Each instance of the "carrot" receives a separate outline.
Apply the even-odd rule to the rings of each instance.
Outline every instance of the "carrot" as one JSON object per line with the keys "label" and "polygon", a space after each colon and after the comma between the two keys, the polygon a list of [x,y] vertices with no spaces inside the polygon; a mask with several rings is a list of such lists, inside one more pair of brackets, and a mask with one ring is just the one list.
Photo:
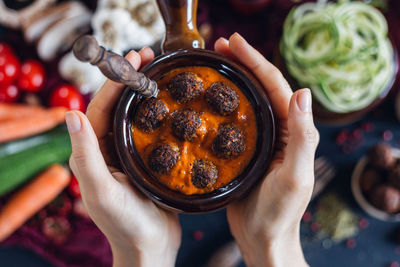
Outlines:
{"label": "carrot", "polygon": [[38,113],[39,112],[43,112],[47,110],[44,107],[21,104],[12,104],[0,103],[0,121],[17,119],[34,114]]}
{"label": "carrot", "polygon": [[4,240],[8,237],[21,226],[38,211],[54,199],[70,182],[70,175],[69,171],[59,164],[55,164],[50,166],[47,170],[40,174],[32,181],[11,197],[0,212],[0,241]]}
{"label": "carrot", "polygon": [[56,107],[52,108],[25,116],[21,118],[13,120],[7,120],[0,123],[0,143],[29,136],[43,132],[50,129],[63,122],[64,122],[64,115],[67,109],[63,107]]}

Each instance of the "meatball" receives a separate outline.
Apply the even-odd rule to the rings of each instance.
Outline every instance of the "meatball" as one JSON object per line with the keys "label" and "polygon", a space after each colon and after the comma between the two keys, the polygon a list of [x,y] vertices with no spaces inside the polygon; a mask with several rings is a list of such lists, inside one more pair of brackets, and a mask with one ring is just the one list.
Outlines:
{"label": "meatball", "polygon": [[370,163],[376,167],[383,169],[389,169],[394,166],[395,162],[396,164],[396,159],[393,157],[391,147],[385,143],[381,143],[376,145],[369,150],[368,155]]}
{"label": "meatball", "polygon": [[199,159],[194,162],[191,173],[191,180],[194,186],[198,188],[202,188],[211,187],[216,181],[218,177],[218,172],[217,168],[214,164],[214,163],[209,160],[205,159]]}
{"label": "meatball", "polygon": [[373,169],[369,169],[365,171],[361,177],[361,181],[360,182],[361,188],[364,193],[368,193],[370,192],[381,182],[382,178],[380,174],[377,170]]}
{"label": "meatball", "polygon": [[400,190],[400,165],[396,165],[390,172],[388,179],[390,184],[394,186],[395,187]]}
{"label": "meatball", "polygon": [[168,89],[175,100],[179,103],[186,103],[200,95],[203,91],[203,83],[201,78],[195,74],[191,72],[185,72],[177,75],[172,79],[168,85]]}
{"label": "meatball", "polygon": [[149,156],[148,162],[150,169],[159,174],[165,174],[169,173],[169,172],[176,163],[180,156],[179,148],[175,145],[171,145],[167,143],[163,143],[158,145],[154,147]]}
{"label": "meatball", "polygon": [[388,185],[380,185],[372,192],[371,199],[371,203],[378,208],[384,211],[391,213],[396,213],[400,211],[400,191],[395,188]]}
{"label": "meatball", "polygon": [[219,157],[227,159],[236,157],[243,153],[246,148],[246,139],[244,134],[241,129],[236,126],[232,124],[221,124],[218,130],[218,133],[214,140],[213,139],[212,148],[217,155]]}
{"label": "meatball", "polygon": [[168,112],[166,105],[160,100],[155,98],[150,98],[148,99],[143,99],[140,103],[137,109],[135,119],[135,125],[140,129],[145,132],[150,132],[158,128],[162,123]]}
{"label": "meatball", "polygon": [[194,111],[190,109],[185,109],[181,110],[177,110],[172,113],[172,124],[171,124],[173,132],[177,137],[183,141],[190,141],[197,136],[195,131],[201,126],[201,120],[198,112]]}
{"label": "meatball", "polygon": [[223,116],[226,116],[230,114],[235,110],[236,110],[240,102],[239,98],[235,90],[230,87],[226,84],[222,82],[216,82],[211,85],[208,89],[205,94],[205,98],[207,102],[213,110]]}

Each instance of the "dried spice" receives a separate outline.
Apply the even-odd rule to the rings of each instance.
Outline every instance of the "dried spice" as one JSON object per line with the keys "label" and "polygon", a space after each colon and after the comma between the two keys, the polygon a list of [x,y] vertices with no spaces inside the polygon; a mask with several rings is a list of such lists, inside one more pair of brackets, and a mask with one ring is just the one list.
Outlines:
{"label": "dried spice", "polygon": [[333,193],[329,193],[324,195],[319,202],[319,206],[315,215],[316,221],[321,227],[321,231],[329,236],[333,241],[338,242],[354,236],[358,233],[358,218],[351,210],[343,200],[339,198],[339,196]]}

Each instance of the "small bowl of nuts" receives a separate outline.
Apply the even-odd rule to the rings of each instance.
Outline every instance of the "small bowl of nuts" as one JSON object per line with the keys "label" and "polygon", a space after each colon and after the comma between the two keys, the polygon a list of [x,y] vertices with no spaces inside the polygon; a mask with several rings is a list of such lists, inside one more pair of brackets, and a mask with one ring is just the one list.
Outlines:
{"label": "small bowl of nuts", "polygon": [[400,150],[392,147],[384,143],[379,143],[371,148],[366,155],[359,160],[353,172],[351,184],[352,191],[356,201],[366,213],[375,218],[385,221],[397,222],[400,221]]}

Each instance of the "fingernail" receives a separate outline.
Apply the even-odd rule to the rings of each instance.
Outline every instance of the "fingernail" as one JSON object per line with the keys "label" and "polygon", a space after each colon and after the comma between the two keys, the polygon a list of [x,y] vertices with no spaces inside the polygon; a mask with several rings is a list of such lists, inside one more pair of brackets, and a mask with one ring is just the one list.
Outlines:
{"label": "fingernail", "polygon": [[66,111],[65,117],[68,131],[71,134],[78,132],[81,128],[81,121],[77,114],[75,112],[71,111],[67,112]]}
{"label": "fingernail", "polygon": [[303,89],[302,92],[298,93],[296,99],[297,104],[299,108],[302,112],[307,112],[307,113],[311,112],[312,108],[311,107],[311,94],[310,89]]}
{"label": "fingernail", "polygon": [[229,43],[229,42],[226,38],[222,37],[220,37],[219,40],[223,41],[225,43]]}
{"label": "fingernail", "polygon": [[149,46],[146,46],[142,48],[143,49],[140,49],[139,53],[140,51],[144,51],[144,50],[149,48]]}
{"label": "fingernail", "polygon": [[139,53],[134,50],[130,50],[125,56],[125,58],[126,58],[134,54]]}
{"label": "fingernail", "polygon": [[236,32],[232,35],[235,36],[237,38],[238,38],[242,41],[246,43],[248,42],[237,32]]}

